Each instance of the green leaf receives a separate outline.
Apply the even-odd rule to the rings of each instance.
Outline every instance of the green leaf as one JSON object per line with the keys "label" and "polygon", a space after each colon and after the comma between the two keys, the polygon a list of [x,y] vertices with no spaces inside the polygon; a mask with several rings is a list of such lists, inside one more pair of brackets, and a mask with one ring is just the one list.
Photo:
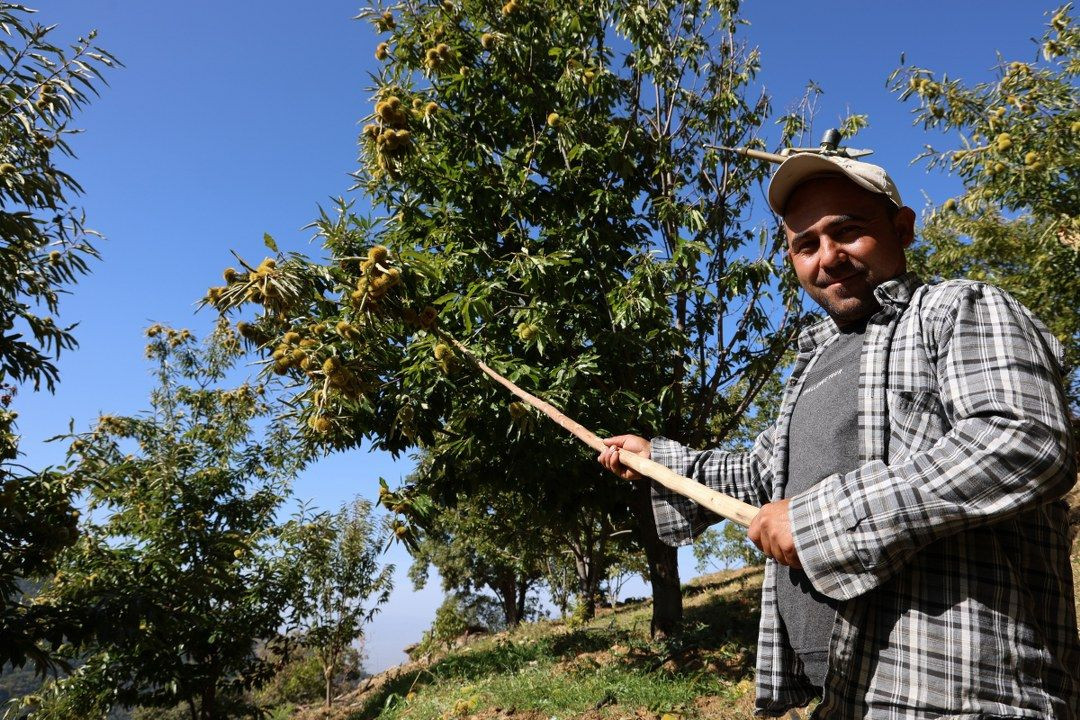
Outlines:
{"label": "green leaf", "polygon": [[456,292],[449,292],[440,296],[431,303],[436,306],[440,306],[445,304],[461,296]]}

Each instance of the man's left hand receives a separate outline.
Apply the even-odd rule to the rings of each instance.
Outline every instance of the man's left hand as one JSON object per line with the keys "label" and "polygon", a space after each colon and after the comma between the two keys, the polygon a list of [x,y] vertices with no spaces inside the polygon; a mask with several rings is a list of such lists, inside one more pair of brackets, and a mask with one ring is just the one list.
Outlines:
{"label": "man's left hand", "polygon": [[748,531],[748,536],[753,543],[767,555],[783,565],[798,569],[802,567],[798,557],[791,531],[789,512],[790,499],[785,499],[762,506],[750,525]]}

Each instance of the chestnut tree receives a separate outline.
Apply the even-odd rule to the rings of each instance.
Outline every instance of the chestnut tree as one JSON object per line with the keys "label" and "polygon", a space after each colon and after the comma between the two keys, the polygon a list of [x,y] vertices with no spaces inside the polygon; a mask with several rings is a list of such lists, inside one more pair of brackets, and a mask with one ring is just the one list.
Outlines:
{"label": "chestnut tree", "polygon": [[189,332],[152,325],[146,353],[156,364],[157,387],[152,391],[150,412],[135,416],[102,415],[89,431],[69,436],[69,475],[88,492],[78,539],[61,554],[57,570],[35,598],[35,604],[77,617],[83,634],[53,650],[75,668],[70,674],[49,682],[8,711],[13,718],[30,709],[36,718],[103,717],[115,708],[184,706],[193,720],[218,719],[250,689],[271,677],[284,633],[293,625],[304,554],[311,549],[293,523],[277,521],[291,480],[303,462],[287,425],[271,420],[266,386],[249,383],[227,386],[227,375],[238,355],[238,338],[223,326],[201,346]]}
{"label": "chestnut tree", "polygon": [[62,167],[73,154],[67,140],[75,130],[70,124],[104,81],[102,72],[118,63],[110,54],[94,45],[94,32],[64,48],[57,38],[56,27],[35,22],[33,9],[0,2],[0,129],[0,665],[33,663],[39,672],[56,666],[47,648],[82,632],[75,617],[57,615],[52,609],[32,603],[23,591],[26,584],[50,575],[57,554],[75,541],[77,516],[71,500],[77,489],[65,474],[49,469],[34,471],[19,463],[16,400],[17,391],[53,390],[60,376],[54,360],[77,345],[72,328],[57,321],[61,297],[88,269],[88,262],[98,257],[92,241],[95,234],[85,226],[83,212],[73,201],[82,188]]}
{"label": "chestnut tree", "polygon": [[[690,444],[717,443],[738,422],[799,323],[791,279],[783,277],[776,228],[752,224],[751,211],[769,167],[707,146],[751,144],[770,114],[769,98],[753,89],[759,56],[739,39],[738,3],[729,1],[543,0],[406,2],[362,12],[384,36],[375,53],[383,64],[372,89],[372,107],[361,136],[357,187],[368,195],[379,217],[360,218],[343,202],[312,225],[329,258],[319,261],[291,253],[226,271],[226,286],[211,289],[206,300],[227,313],[244,304],[257,306],[239,330],[267,356],[268,367],[297,383],[291,409],[313,443],[327,449],[354,447],[365,441],[394,453],[423,446],[436,469],[422,490],[436,502],[512,487],[555,521],[571,507],[632,515],[637,541],[647,555],[654,596],[654,631],[669,632],[682,616],[676,552],[658,539],[653,525],[649,485],[617,483],[568,437],[473,371],[439,333],[454,335],[492,366],[599,433],[664,434]],[[499,473],[459,473],[453,468],[469,465],[500,466]]]}
{"label": "chestnut tree", "polygon": [[951,277],[964,276],[997,284],[1016,296],[1039,317],[1065,346],[1072,373],[1068,379],[1073,411],[1080,411],[1080,290],[1080,85],[1080,32],[1070,4],[1051,11],[1043,36],[1035,41],[1038,60],[998,57],[994,80],[975,84],[919,66],[901,66],[891,77],[892,88],[902,99],[915,102],[914,121],[930,130],[943,133],[942,146],[928,146],[923,156],[929,166],[954,173],[964,182],[961,194],[944,200],[927,215],[922,231],[922,243],[916,247],[917,269],[928,276]]}

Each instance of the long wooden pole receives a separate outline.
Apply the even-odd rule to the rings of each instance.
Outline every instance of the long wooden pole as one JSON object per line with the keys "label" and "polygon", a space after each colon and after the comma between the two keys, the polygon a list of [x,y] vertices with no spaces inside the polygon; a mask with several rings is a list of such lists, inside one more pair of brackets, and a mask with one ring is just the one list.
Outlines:
{"label": "long wooden pole", "polygon": [[[744,527],[748,526],[758,512],[757,508],[681,475],[656,462],[625,450],[619,449],[619,462],[656,481],[668,489],[692,500],[713,512]],[[599,453],[608,448],[600,437],[569,417],[547,402],[525,391],[490,367],[474,355],[467,347],[451,336],[436,328],[436,333],[487,375],[515,395],[553,420],[584,443]]]}

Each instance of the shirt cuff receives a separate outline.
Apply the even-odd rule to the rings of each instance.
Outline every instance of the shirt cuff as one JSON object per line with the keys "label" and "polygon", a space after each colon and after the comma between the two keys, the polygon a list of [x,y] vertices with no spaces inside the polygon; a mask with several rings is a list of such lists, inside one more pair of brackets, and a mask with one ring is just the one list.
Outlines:
{"label": "shirt cuff", "polygon": [[876,585],[879,580],[860,561],[852,532],[857,524],[849,502],[842,490],[843,476],[836,474],[826,478],[810,489],[793,497],[788,509],[794,544],[804,571],[815,588],[824,595],[837,600],[846,600],[864,593]]}
{"label": "shirt cuff", "polygon": [[688,476],[693,462],[694,454],[681,444],[664,437],[657,437],[650,439],[651,449],[650,455],[651,459],[683,476]]}
{"label": "shirt cuff", "polygon": [[[694,519],[698,513],[695,504],[686,498],[669,490],[658,483],[652,481],[652,501],[654,520],[658,535],[664,543],[675,547],[692,543],[694,535]],[[681,475],[685,476],[690,473],[695,453],[677,442],[661,437],[656,437],[651,440],[651,459]]]}

